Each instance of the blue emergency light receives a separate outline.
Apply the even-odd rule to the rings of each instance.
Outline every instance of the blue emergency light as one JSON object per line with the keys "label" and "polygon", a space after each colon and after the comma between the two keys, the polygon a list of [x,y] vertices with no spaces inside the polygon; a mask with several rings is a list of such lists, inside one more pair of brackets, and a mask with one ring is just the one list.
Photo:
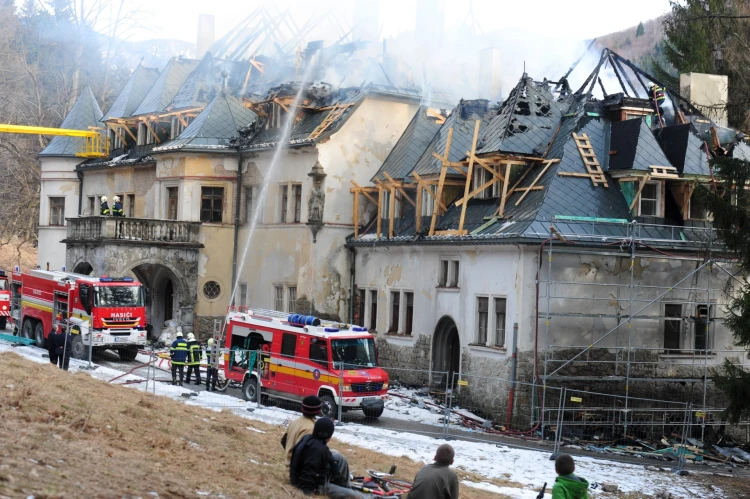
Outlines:
{"label": "blue emergency light", "polygon": [[299,326],[320,326],[321,320],[313,316],[308,316],[297,314],[293,314],[288,317],[287,321],[290,325]]}
{"label": "blue emergency light", "polygon": [[367,328],[366,328],[359,326],[352,326],[351,329],[351,331],[356,332],[366,332],[368,331]]}
{"label": "blue emergency light", "polygon": [[340,330],[341,329],[335,328],[331,328],[327,327],[323,330],[326,332],[339,332]]}

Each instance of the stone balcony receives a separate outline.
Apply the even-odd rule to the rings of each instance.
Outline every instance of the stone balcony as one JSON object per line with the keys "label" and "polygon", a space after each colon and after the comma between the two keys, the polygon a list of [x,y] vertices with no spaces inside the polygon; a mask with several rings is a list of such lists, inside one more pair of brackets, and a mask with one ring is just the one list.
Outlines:
{"label": "stone balcony", "polygon": [[91,216],[87,217],[67,218],[67,235],[63,242],[69,245],[84,244],[118,244],[146,246],[169,246],[195,248],[202,248],[199,237],[201,222],[118,217]]}

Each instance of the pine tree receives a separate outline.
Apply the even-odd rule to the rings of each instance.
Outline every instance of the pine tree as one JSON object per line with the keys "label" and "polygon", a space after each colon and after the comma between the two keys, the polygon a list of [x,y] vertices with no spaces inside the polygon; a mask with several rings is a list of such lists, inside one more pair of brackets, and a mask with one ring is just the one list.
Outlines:
{"label": "pine tree", "polygon": [[645,30],[644,26],[642,22],[640,22],[637,28],[636,33],[636,38],[643,36],[645,34]]}
{"label": "pine tree", "polygon": [[[750,269],[750,186],[750,163],[736,159],[722,157],[712,160],[712,167],[718,182],[715,190],[700,188],[699,194],[713,214],[714,222],[719,238],[730,252],[738,259],[738,268],[746,274]],[[750,373],[726,359],[722,367],[712,370],[712,380],[724,393],[729,401],[725,415],[730,422],[735,423],[744,417],[750,416]],[[725,313],[724,325],[732,332],[736,346],[750,350],[750,282],[737,280],[731,283],[737,285],[734,295],[730,298]]]}

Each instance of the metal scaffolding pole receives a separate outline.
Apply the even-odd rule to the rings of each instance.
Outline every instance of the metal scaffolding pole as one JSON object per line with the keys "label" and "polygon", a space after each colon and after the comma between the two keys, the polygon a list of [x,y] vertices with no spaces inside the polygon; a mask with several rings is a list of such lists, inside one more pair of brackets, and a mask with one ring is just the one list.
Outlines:
{"label": "metal scaffolding pole", "polygon": [[705,326],[704,365],[703,382],[703,400],[702,409],[703,415],[701,429],[701,441],[703,441],[707,414],[706,413],[707,383],[707,370],[708,352],[710,344],[711,318],[711,280],[712,264],[710,250],[709,248],[708,274],[707,277],[707,292]]}
{"label": "metal scaffolding pole", "polygon": [[634,279],[635,248],[634,227],[631,223],[628,229],[633,231],[631,234],[631,249],[630,268],[629,299],[628,322],[627,338],[628,342],[626,368],[625,391],[625,414],[626,418],[624,426],[624,435],[627,436],[627,414],[629,399],[629,388],[631,364],[632,329],[633,305]]}

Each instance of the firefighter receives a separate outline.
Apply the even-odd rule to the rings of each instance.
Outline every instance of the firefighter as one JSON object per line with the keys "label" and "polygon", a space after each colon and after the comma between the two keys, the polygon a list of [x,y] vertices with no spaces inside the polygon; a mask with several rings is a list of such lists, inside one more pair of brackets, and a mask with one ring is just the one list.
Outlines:
{"label": "firefighter", "polygon": [[113,199],[114,204],[113,207],[112,212],[113,216],[118,217],[123,217],[124,215],[122,204],[120,199],[119,196],[114,196]]}
{"label": "firefighter", "polygon": [[195,372],[196,385],[201,385],[200,366],[203,351],[200,342],[195,337],[193,333],[189,333],[187,339],[188,357],[188,361],[187,363],[188,367],[186,381],[189,385],[191,378],[191,373]]}
{"label": "firefighter", "polygon": [[215,347],[213,338],[209,338],[207,342],[206,352],[207,364],[206,391],[216,391],[216,386],[218,375],[218,342]]}
{"label": "firefighter", "polygon": [[103,216],[109,216],[110,214],[110,210],[107,201],[107,196],[101,196],[100,215]]}
{"label": "firefighter", "polygon": [[666,98],[666,93],[664,88],[656,84],[652,84],[649,88],[651,103],[654,110],[658,112],[660,117],[664,115],[663,106],[665,102]]}
{"label": "firefighter", "polygon": [[172,380],[173,385],[177,385],[177,371],[179,371],[179,385],[183,387],[184,371],[184,367],[187,361],[188,355],[188,347],[181,331],[179,331],[175,334],[176,338],[170,348]]}
{"label": "firefighter", "polygon": [[71,351],[72,337],[63,324],[62,318],[58,314],[57,319],[56,333],[54,337],[55,349],[55,353],[57,357],[57,363],[59,368],[67,371],[69,367],[69,363],[71,355]]}

